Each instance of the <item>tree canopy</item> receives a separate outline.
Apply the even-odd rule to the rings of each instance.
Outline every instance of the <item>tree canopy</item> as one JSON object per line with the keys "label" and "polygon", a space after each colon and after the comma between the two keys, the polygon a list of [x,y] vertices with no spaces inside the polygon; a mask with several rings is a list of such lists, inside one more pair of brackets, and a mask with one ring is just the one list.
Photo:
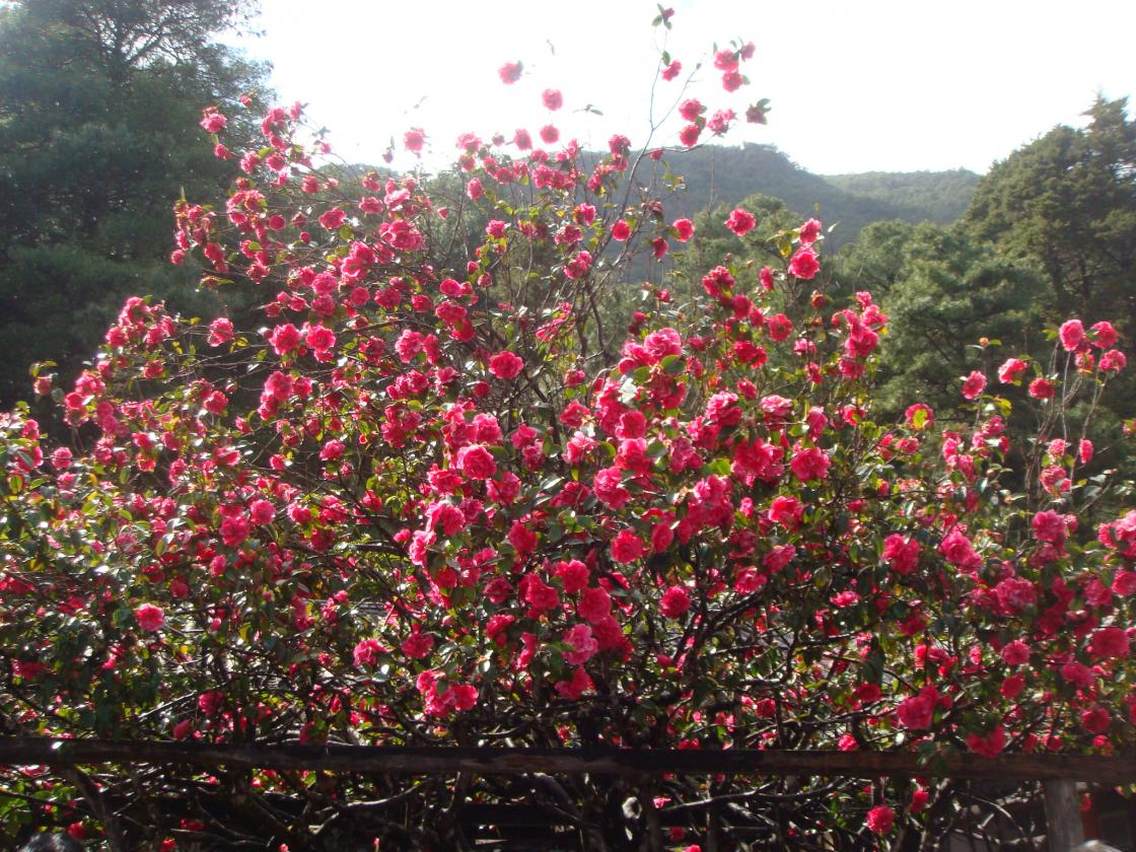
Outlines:
{"label": "tree canopy", "polygon": [[[252,9],[251,5],[216,2],[71,2],[46,0],[12,5],[0,12],[0,193],[6,201],[0,208],[0,346],[13,355],[0,368],[0,398],[8,403],[29,393],[28,366],[35,360],[54,359],[72,376],[93,350],[125,294],[140,288],[170,294],[177,305],[202,309],[212,300],[193,296],[190,276],[168,267],[169,219],[172,202],[183,192],[216,196],[228,182],[223,163],[197,144],[192,129],[205,105],[229,106],[261,84],[264,69],[248,63],[209,39],[221,28],[240,22]],[[252,123],[237,121],[235,137],[248,139]]]}

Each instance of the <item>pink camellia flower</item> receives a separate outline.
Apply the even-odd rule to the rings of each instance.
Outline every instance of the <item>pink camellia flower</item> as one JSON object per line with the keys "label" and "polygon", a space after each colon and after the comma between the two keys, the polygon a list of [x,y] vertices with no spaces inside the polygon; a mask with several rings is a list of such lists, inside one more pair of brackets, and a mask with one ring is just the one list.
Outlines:
{"label": "pink camellia flower", "polygon": [[1104,353],[1101,357],[1099,364],[1101,370],[1105,372],[1120,372],[1126,367],[1127,361],[1125,354],[1119,350],[1113,349]]}
{"label": "pink camellia flower", "polygon": [[571,665],[582,665],[597,653],[599,646],[592,629],[588,624],[576,624],[566,632],[564,639],[565,643],[571,646],[573,650],[564,653],[565,660]]}
{"label": "pink camellia flower", "polygon": [[525,151],[532,148],[532,138],[527,129],[516,129],[513,139],[513,144],[520,150]]}
{"label": "pink camellia flower", "polygon": [[408,657],[412,659],[421,659],[429,655],[434,646],[435,642],[432,636],[428,634],[424,634],[415,629],[411,633],[400,645],[401,651]]}
{"label": "pink camellia flower", "polygon": [[705,111],[705,107],[696,99],[691,98],[683,101],[679,106],[679,113],[684,120],[690,122],[696,122],[701,114]]}
{"label": "pink camellia flower", "polygon": [[515,62],[507,62],[498,69],[498,75],[502,82],[507,85],[511,85],[521,78],[523,70],[523,64],[519,61]]}
{"label": "pink camellia flower", "polygon": [[867,814],[866,823],[870,831],[877,835],[881,836],[887,834],[892,831],[894,823],[895,813],[893,809],[887,805],[879,805],[870,809]]}
{"label": "pink camellia flower", "polygon": [[680,74],[682,69],[682,65],[680,61],[674,59],[670,64],[666,66],[661,73],[662,79],[666,81],[672,80]]}
{"label": "pink camellia flower", "polygon": [[545,89],[542,94],[542,101],[545,108],[551,111],[555,111],[561,108],[563,101],[562,93],[558,90],[554,89]]}
{"label": "pink camellia flower", "polygon": [[1087,439],[1081,439],[1078,445],[1078,455],[1079,459],[1082,464],[1087,464],[1092,460],[1094,453],[1094,446],[1091,440]]}
{"label": "pink camellia flower", "polygon": [[675,233],[675,237],[681,242],[686,242],[692,237],[695,231],[695,227],[692,221],[687,218],[681,218],[675,220],[672,224]]}
{"label": "pink camellia flower", "polygon": [[725,223],[726,227],[738,237],[743,236],[755,227],[756,220],[753,214],[742,208],[735,208],[729,215]]}
{"label": "pink camellia flower", "polygon": [[1041,541],[1058,545],[1064,542],[1067,534],[1067,526],[1064,516],[1051,510],[1046,510],[1035,513],[1031,523],[1035,538]]}
{"label": "pink camellia flower", "polygon": [[385,649],[377,639],[372,638],[359,641],[356,645],[353,651],[353,661],[356,667],[360,669],[371,668],[379,661],[381,655],[385,653]]}
{"label": "pink camellia flower", "polygon": [[679,134],[679,141],[686,147],[693,147],[698,141],[702,129],[696,124],[691,123],[684,126]]}
{"label": "pink camellia flower", "polygon": [[631,231],[629,224],[624,219],[618,219],[613,225],[611,229],[612,238],[617,241],[625,241],[629,238]]}
{"label": "pink camellia flower", "polygon": [[795,277],[804,280],[812,280],[820,270],[820,265],[812,248],[807,246],[798,249],[790,259],[789,268],[789,273]]}
{"label": "pink camellia flower", "polygon": [[804,512],[804,506],[798,499],[792,496],[781,495],[774,498],[770,505],[767,516],[770,521],[787,528],[794,528],[799,524]]}
{"label": "pink camellia flower", "polygon": [[797,449],[790,463],[790,467],[794,475],[803,482],[825,479],[832,461],[820,448]]}
{"label": "pink camellia flower", "polygon": [[999,582],[993,589],[994,595],[1004,612],[1011,614],[1017,614],[1035,605],[1037,598],[1037,591],[1032,582],[1023,577],[1007,577]]}
{"label": "pink camellia flower", "polygon": [[630,529],[622,529],[611,543],[611,554],[614,561],[625,564],[638,559],[647,551],[641,539]]}
{"label": "pink camellia flower", "polygon": [[917,540],[910,538],[905,538],[896,532],[886,537],[884,542],[883,557],[890,567],[898,573],[905,576],[911,574],[917,568],[920,554],[920,546]]}
{"label": "pink camellia flower", "polygon": [[553,125],[549,124],[542,127],[539,132],[540,137],[545,144],[551,145],[556,143],[559,138],[559,130]]}
{"label": "pink camellia flower", "polygon": [[578,560],[559,562],[553,567],[553,573],[561,580],[565,593],[572,594],[578,592],[586,588],[590,575],[590,571],[584,563]]}
{"label": "pink camellia flower", "polygon": [[690,609],[691,599],[689,591],[683,586],[674,585],[668,588],[664,593],[660,601],[660,609],[666,617],[678,619]]}
{"label": "pink camellia flower", "polygon": [[951,565],[973,571],[982,565],[981,557],[975,552],[971,541],[959,528],[952,528],[943,539],[940,545],[940,551]]}
{"label": "pink camellia flower", "polygon": [[256,499],[249,506],[251,522],[261,526],[271,523],[275,516],[275,508],[270,501],[263,499]]}
{"label": "pink camellia flower", "polygon": [[971,401],[977,398],[985,389],[987,382],[986,376],[981,371],[972,371],[969,375],[963,378],[962,395],[964,398]]}
{"label": "pink camellia flower", "polygon": [[425,132],[420,128],[411,128],[404,133],[404,145],[406,149],[416,154],[420,153],[423,147],[426,137]]}
{"label": "pink camellia flower", "polygon": [[591,268],[592,262],[592,255],[586,250],[580,250],[572,260],[565,264],[564,271],[566,277],[572,280],[576,280],[585,277]]}
{"label": "pink camellia flower", "polygon": [[489,371],[496,377],[503,380],[510,380],[519,375],[525,364],[521,357],[512,352],[506,350],[494,354],[489,360]]}
{"label": "pink camellia flower", "polygon": [[1077,319],[1071,319],[1061,325],[1059,331],[1059,337],[1062,347],[1067,351],[1076,351],[1085,340],[1085,332],[1081,320]]}
{"label": "pink camellia flower", "polygon": [[605,620],[610,616],[612,604],[611,597],[605,589],[597,587],[591,587],[584,590],[577,605],[577,614],[590,624],[595,625]]}
{"label": "pink camellia flower", "polygon": [[319,456],[321,461],[334,461],[340,458],[344,453],[346,449],[345,443],[336,439],[330,439],[321,448]]}
{"label": "pink camellia flower", "polygon": [[814,243],[818,237],[822,228],[822,224],[818,219],[811,218],[800,226],[799,233],[799,241],[801,245],[810,245]]}
{"label": "pink camellia flower", "polygon": [[1002,364],[998,371],[998,377],[1000,382],[1004,384],[1016,383],[1019,379],[1021,375],[1027,368],[1027,364],[1024,360],[1017,358],[1010,358]]}
{"label": "pink camellia flower", "polygon": [[898,705],[896,709],[897,719],[903,727],[913,730],[925,730],[931,727],[936,700],[936,695],[934,687],[926,688],[917,695],[907,698]]}
{"label": "pink camellia flower", "polygon": [[224,129],[227,124],[227,117],[221,113],[214,107],[207,107],[203,112],[203,116],[199,124],[207,133],[214,134],[218,134]]}
{"label": "pink camellia flower", "polygon": [[328,328],[320,324],[306,326],[304,333],[305,342],[318,357],[328,352],[336,344],[336,335]]}
{"label": "pink camellia flower", "polygon": [[232,321],[224,317],[220,317],[209,324],[209,336],[207,342],[209,346],[216,347],[234,339],[234,327]]}
{"label": "pink camellia flower", "polygon": [[496,473],[497,467],[493,456],[487,448],[479,444],[472,444],[464,447],[459,450],[456,457],[456,464],[467,478],[481,480],[490,479]]}
{"label": "pink camellia flower", "polygon": [[1094,324],[1091,328],[1093,335],[1092,344],[1098,348],[1103,349],[1108,349],[1114,346],[1118,339],[1118,335],[1115,329],[1111,323],[1107,321],[1101,321]]}
{"label": "pink camellia flower", "polygon": [[722,76],[722,84],[725,91],[730,92],[734,92],[743,85],[745,79],[741,73],[735,70],[725,72]]}
{"label": "pink camellia flower", "polygon": [[281,356],[295,350],[300,346],[302,339],[299,329],[290,323],[275,326],[269,336],[269,342],[277,355]]}
{"label": "pink camellia flower", "polygon": [[148,632],[155,632],[161,629],[165,622],[165,615],[163,610],[158,606],[151,604],[143,604],[135,609],[135,616],[141,629]]}

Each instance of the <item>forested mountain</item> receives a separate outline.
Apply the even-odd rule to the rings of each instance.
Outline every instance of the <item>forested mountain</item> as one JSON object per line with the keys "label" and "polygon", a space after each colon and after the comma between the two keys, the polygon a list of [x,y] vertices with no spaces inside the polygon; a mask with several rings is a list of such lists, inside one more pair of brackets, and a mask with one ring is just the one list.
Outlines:
{"label": "forested mountain", "polygon": [[928,221],[946,225],[963,215],[980,176],[967,171],[900,173],[872,173],[828,177],[814,174],[793,163],[789,157],[772,146],[748,144],[741,147],[706,146],[668,156],[673,169],[684,176],[686,191],[675,194],[670,207],[678,215],[692,216],[699,211],[720,204],[732,205],[751,195],[760,194],[781,199],[789,209],[804,216],[818,216],[827,226],[837,225],[828,238],[830,251],[854,240],[863,227],[877,220],[899,220],[914,223]]}
{"label": "forested mountain", "polygon": [[890,172],[873,172],[823,176],[826,181],[854,195],[895,204],[925,213],[926,220],[939,224],[948,224],[960,218],[966,211],[981,178],[978,174],[965,169],[946,171]]}

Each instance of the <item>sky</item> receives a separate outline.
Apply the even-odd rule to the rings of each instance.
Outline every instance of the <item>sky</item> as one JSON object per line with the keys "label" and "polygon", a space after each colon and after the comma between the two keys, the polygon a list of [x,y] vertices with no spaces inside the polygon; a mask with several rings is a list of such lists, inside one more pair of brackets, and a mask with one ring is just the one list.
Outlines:
{"label": "sky", "polygon": [[[772,100],[768,126],[739,124],[724,142],[774,144],[807,170],[822,174],[967,168],[979,172],[1058,124],[1080,125],[1095,96],[1136,98],[1136,60],[1130,41],[1136,29],[1136,3],[1125,0],[1002,0],[935,2],[924,0],[820,0],[797,4],[759,0],[673,0],[673,30],[650,27],[658,6],[642,0],[497,0],[485,4],[440,0],[262,0],[263,13],[254,24],[264,35],[233,40],[251,56],[273,62],[271,82],[282,101],[307,103],[309,118],[328,127],[336,152],[347,160],[377,164],[392,137],[399,141],[410,126],[427,132],[426,165],[437,168],[451,161],[457,134],[471,130],[484,137],[552,123],[588,148],[602,148],[612,133],[624,133],[639,147],[650,135],[648,103],[661,49],[665,48],[689,70],[705,62],[685,91],[681,79],[656,85],[655,117],[665,114],[679,96],[697,96],[712,109],[732,106],[739,113],[760,97]],[[712,45],[726,46],[731,39],[755,42],[755,56],[743,69],[752,84],[731,96],[724,92],[710,64]],[[523,61],[526,74],[513,86],[502,85],[495,72],[504,62]],[[681,120],[673,115],[655,133],[650,144],[676,144]],[[540,94],[547,87],[563,91],[564,107],[554,114],[542,108]],[[410,154],[400,151],[395,166],[411,165]]]}

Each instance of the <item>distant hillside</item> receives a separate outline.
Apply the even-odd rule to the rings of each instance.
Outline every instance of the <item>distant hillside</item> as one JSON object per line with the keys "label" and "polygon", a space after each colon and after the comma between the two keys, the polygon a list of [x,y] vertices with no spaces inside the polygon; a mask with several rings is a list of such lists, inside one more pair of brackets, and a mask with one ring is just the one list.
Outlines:
{"label": "distant hillside", "polygon": [[947,224],[960,218],[966,210],[981,176],[964,169],[939,172],[924,171],[907,173],[873,172],[824,176],[825,180],[843,190],[858,196],[899,204],[909,208],[927,211],[929,220],[941,224]]}
{"label": "distant hillside", "polygon": [[708,146],[667,156],[674,170],[685,177],[687,189],[668,198],[668,215],[690,215],[715,204],[733,204],[756,192],[780,198],[791,209],[804,216],[817,216],[827,225],[838,225],[827,241],[830,250],[852,241],[863,227],[875,221],[895,219],[916,223],[924,221],[946,223],[958,218],[966,208],[979,176],[967,171],[899,173],[872,173],[826,177],[808,172],[772,146],[748,144],[740,148]]}

